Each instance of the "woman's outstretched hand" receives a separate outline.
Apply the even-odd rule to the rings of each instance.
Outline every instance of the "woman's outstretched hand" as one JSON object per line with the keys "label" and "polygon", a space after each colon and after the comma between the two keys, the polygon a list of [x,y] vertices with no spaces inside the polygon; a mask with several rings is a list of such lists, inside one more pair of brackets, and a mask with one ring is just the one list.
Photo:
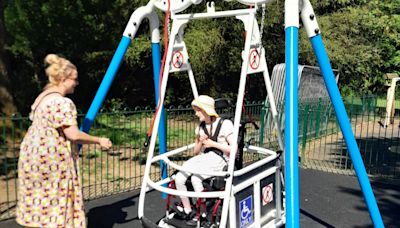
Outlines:
{"label": "woman's outstretched hand", "polygon": [[107,150],[111,148],[112,144],[112,143],[109,138],[102,137],[99,139],[99,143],[102,148],[102,149]]}

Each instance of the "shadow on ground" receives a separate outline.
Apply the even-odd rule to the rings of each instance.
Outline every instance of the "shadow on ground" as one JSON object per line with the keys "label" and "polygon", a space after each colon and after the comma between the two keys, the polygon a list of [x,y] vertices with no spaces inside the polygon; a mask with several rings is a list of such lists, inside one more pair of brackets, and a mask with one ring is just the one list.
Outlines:
{"label": "shadow on ground", "polygon": [[87,215],[87,223],[88,221],[87,228],[97,228],[101,227],[106,228],[110,228],[117,224],[122,224],[130,222],[138,218],[128,218],[128,212],[124,208],[131,207],[135,206],[134,197],[130,197],[114,203],[96,207],[89,209]]}
{"label": "shadow on ground", "polygon": [[[353,227],[357,228],[374,227],[361,190],[358,181],[357,177],[352,176],[340,175],[313,170],[304,170],[300,172],[300,203],[301,223],[303,227]],[[398,218],[398,208],[400,208],[400,185],[388,182],[384,183],[379,180],[375,180],[370,183],[384,223],[386,227],[400,227],[400,221]]]}
{"label": "shadow on ground", "polygon": [[[377,181],[371,183],[376,201],[378,205],[379,210],[383,220],[386,227],[400,227],[400,222],[398,218],[398,209],[400,205],[399,201],[400,197],[400,186],[384,183]],[[342,193],[350,194],[356,197],[359,197],[363,199],[363,192],[359,189],[354,189],[346,187],[339,187],[339,191],[344,192]],[[366,203],[362,205],[355,205],[354,208],[356,210],[369,212]],[[361,226],[355,225],[354,228],[361,228],[366,226]],[[367,227],[373,227],[372,225]]]}
{"label": "shadow on ground", "polygon": [[[374,178],[384,177],[392,179],[400,179],[400,137],[385,138],[384,135],[381,137],[374,137],[356,138],[357,144],[365,166],[366,172]],[[353,170],[353,163],[351,159],[346,145],[343,139],[332,143],[328,143],[325,147],[329,148],[329,156],[325,156],[325,158],[317,159],[332,165],[333,168],[343,170]],[[321,147],[321,151],[327,149]]]}

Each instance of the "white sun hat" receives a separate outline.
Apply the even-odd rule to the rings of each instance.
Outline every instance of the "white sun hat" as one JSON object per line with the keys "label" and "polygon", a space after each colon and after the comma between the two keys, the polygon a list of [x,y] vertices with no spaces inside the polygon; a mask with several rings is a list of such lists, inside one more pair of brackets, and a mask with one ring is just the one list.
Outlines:
{"label": "white sun hat", "polygon": [[205,95],[200,95],[192,101],[191,105],[194,106],[195,106],[201,109],[207,113],[207,115],[212,116],[219,117],[215,110],[215,102],[213,98],[209,96]]}

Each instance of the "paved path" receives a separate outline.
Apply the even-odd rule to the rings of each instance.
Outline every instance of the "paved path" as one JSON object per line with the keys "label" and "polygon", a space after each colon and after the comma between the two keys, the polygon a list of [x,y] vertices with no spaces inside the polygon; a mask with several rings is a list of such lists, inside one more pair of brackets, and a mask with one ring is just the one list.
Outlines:
{"label": "paved path", "polygon": [[[384,175],[392,178],[399,179],[400,175],[400,120],[396,119],[394,123],[390,125],[386,128],[382,128],[376,119],[368,120],[369,116],[359,115],[358,118],[352,118],[352,128],[361,155],[368,173],[372,175]],[[308,141],[304,149],[300,152],[305,162],[303,164],[310,168],[328,171],[343,174],[349,174],[354,173],[350,156],[342,134],[339,129],[339,132],[327,135]]]}
{"label": "paved path", "polygon": [[[312,170],[301,170],[300,175],[300,214],[300,223],[302,227],[310,228],[315,227],[352,227],[356,228],[367,227],[373,227],[366,204],[364,202],[363,196],[356,177],[335,174]],[[386,227],[400,227],[399,213],[400,203],[400,185],[393,185],[385,184],[378,182],[372,182],[372,186],[384,223]]]}
{"label": "paved path", "polygon": [[[308,169],[300,169],[300,225],[305,228],[330,227],[350,228],[373,227],[369,214],[364,202],[362,194],[356,177],[329,173]],[[89,228],[140,228],[141,225],[137,217],[138,192],[128,192],[113,196],[107,197],[87,202],[86,206]],[[399,211],[400,205],[400,185],[395,185],[383,184],[379,182],[373,182],[372,186],[386,227],[400,227]],[[161,196],[158,192],[152,192],[147,196],[145,210],[146,216],[155,221],[159,219],[164,212],[164,203],[160,204]],[[0,228],[21,228],[12,220],[0,223]]]}

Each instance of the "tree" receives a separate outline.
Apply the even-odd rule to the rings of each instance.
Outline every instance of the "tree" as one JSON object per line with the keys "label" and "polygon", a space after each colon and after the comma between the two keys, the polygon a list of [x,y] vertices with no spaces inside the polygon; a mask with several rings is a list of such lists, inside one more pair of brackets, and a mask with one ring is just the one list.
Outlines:
{"label": "tree", "polygon": [[10,92],[10,83],[8,71],[9,67],[7,55],[5,47],[6,45],[6,38],[7,34],[5,30],[4,22],[4,12],[6,1],[1,1],[0,4],[0,115],[3,114],[9,116],[17,111],[13,101],[13,98]]}
{"label": "tree", "polygon": [[[399,72],[399,53],[400,47],[399,43],[400,21],[398,13],[400,6],[398,1],[356,1],[344,0],[336,2],[326,1],[321,1],[316,4],[318,6],[316,12],[326,12],[321,16],[317,17],[322,33],[324,43],[333,67],[339,69],[340,73],[340,84],[342,92],[346,95],[384,94],[384,85],[383,87],[384,74],[390,72]],[[300,36],[300,49],[306,51],[300,52],[300,58],[307,64],[315,65],[316,61],[307,37],[303,29]],[[329,10],[329,14],[325,13]]]}
{"label": "tree", "polygon": [[[48,0],[44,1],[24,0],[2,1],[2,7],[8,6],[4,13],[4,22],[9,35],[6,44],[9,62],[8,80],[12,86],[12,94],[19,111],[27,113],[34,98],[48,79],[44,76],[43,59],[47,53],[61,53],[78,66],[80,81],[80,86],[73,98],[79,108],[85,112],[92,100],[109,64],[131,14],[139,7],[148,3],[144,0],[88,1]],[[399,72],[399,5],[398,1],[335,0],[312,0],[327,51],[333,67],[340,70],[340,86],[346,95],[351,94],[380,93],[380,85],[384,72]],[[241,65],[241,55],[244,45],[244,26],[239,20],[231,18],[213,19],[190,21],[186,29],[184,38],[188,49],[190,60],[200,92],[215,96],[236,97]],[[117,98],[128,106],[149,105],[154,107],[154,92],[149,29],[148,23],[144,20],[127,52],[123,63],[109,92],[107,99]],[[283,0],[267,5],[263,41],[270,73],[275,64],[284,62],[285,46]],[[188,104],[192,97],[186,72],[170,76],[166,99],[168,104]],[[299,56],[299,64],[317,65],[304,29],[300,29]],[[263,100],[265,89],[261,77],[250,77],[248,96],[253,100]],[[216,2],[216,10],[224,10],[245,7],[239,2]],[[205,11],[205,4],[199,4],[187,9],[185,13]],[[162,26],[165,14],[157,10]],[[260,23],[260,12],[257,19]]]}

